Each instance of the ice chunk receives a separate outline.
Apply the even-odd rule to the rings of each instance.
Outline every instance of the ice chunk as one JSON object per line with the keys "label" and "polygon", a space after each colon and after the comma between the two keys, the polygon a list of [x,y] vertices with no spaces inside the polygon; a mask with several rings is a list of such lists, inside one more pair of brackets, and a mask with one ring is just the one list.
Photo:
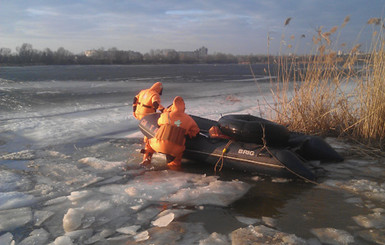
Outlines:
{"label": "ice chunk", "polygon": [[49,200],[43,204],[46,206],[60,204],[68,200],[68,197],[64,196],[60,196],[62,197],[59,197]]}
{"label": "ice chunk", "polygon": [[260,219],[252,218],[241,216],[236,216],[235,218],[240,222],[245,224],[250,225],[258,223],[262,222],[261,221]]}
{"label": "ice chunk", "polygon": [[290,180],[286,178],[281,178],[275,177],[274,179],[273,177],[271,181],[274,183],[288,183]]}
{"label": "ice chunk", "polygon": [[79,160],[80,163],[86,164],[94,168],[94,169],[106,171],[115,170],[120,170],[120,167],[122,167],[126,164],[123,162],[112,162],[96,158],[92,157],[87,157]]}
{"label": "ice chunk", "polygon": [[115,233],[115,231],[110,229],[105,229],[100,232],[101,233],[96,234],[90,238],[84,241],[85,244],[92,244],[102,240],[107,237]]}
{"label": "ice chunk", "polygon": [[385,201],[385,186],[376,182],[364,179],[353,179],[355,180],[351,180],[344,182],[345,181],[329,180],[323,183],[325,184],[334,187],[338,187],[351,192],[358,194],[363,195],[370,199],[380,201]]}
{"label": "ice chunk", "polygon": [[64,216],[63,221],[63,227],[66,232],[74,231],[75,230],[81,226],[82,218],[84,217],[84,213],[82,209],[80,208],[70,208]]}
{"label": "ice chunk", "polygon": [[269,228],[263,225],[257,226],[249,226],[245,228],[240,228],[232,232],[231,235],[232,245],[255,244],[278,244],[295,245],[306,244],[305,240],[296,236],[293,234],[289,234],[275,230],[276,229]]}
{"label": "ice chunk", "polygon": [[169,214],[172,213],[174,214],[174,220],[181,216],[189,214],[194,212],[193,210],[183,209],[167,209],[165,210],[160,213],[159,213],[157,217],[161,217]]}
{"label": "ice chunk", "polygon": [[354,237],[347,232],[342,230],[334,229],[336,228],[316,228],[311,230],[312,233],[317,236],[319,240],[323,243],[325,243],[333,245],[342,245],[349,244],[354,242]]}
{"label": "ice chunk", "polygon": [[149,239],[150,237],[149,238],[149,233],[148,231],[144,231],[134,236],[135,241],[138,242],[144,241]]}
{"label": "ice chunk", "polygon": [[374,213],[372,214],[366,215],[361,215],[353,217],[353,220],[359,225],[366,228],[385,228],[385,215],[380,213]]}
{"label": "ice chunk", "polygon": [[270,227],[276,227],[276,220],[270,217],[262,217],[262,222],[263,220],[264,224]]}
{"label": "ice chunk", "polygon": [[0,232],[12,230],[18,227],[20,227],[32,221],[32,212],[30,208],[28,207],[24,207],[26,208],[12,209],[11,209],[0,211]]}
{"label": "ice chunk", "polygon": [[89,197],[92,192],[87,190],[83,190],[85,191],[77,191],[71,192],[71,193],[68,197],[69,200],[73,202],[74,205],[76,202],[76,201]]}
{"label": "ice chunk", "polygon": [[15,245],[15,241],[13,239],[13,235],[10,233],[8,232],[0,236],[0,244],[5,245]]}
{"label": "ice chunk", "polygon": [[21,189],[26,189],[26,187],[31,185],[30,181],[26,178],[24,178],[21,176],[15,173],[5,170],[1,170],[0,173],[0,192],[6,192],[15,191]]}
{"label": "ice chunk", "polygon": [[174,219],[175,216],[174,213],[170,213],[165,215],[157,219],[158,220],[152,221],[152,223],[153,225],[159,227],[165,227],[169,225]]}
{"label": "ice chunk", "polygon": [[241,197],[249,190],[250,186],[244,182],[238,181],[225,182],[223,181],[216,180],[212,182],[205,186],[199,186],[195,188],[185,188],[181,189],[176,193],[166,198],[162,199],[164,201],[174,202],[183,204],[188,205],[211,205],[226,206],[233,202]]}
{"label": "ice chunk", "polygon": [[365,230],[358,232],[358,235],[365,240],[373,243],[378,244],[384,245],[385,243],[385,229],[375,230],[371,229],[369,230]]}
{"label": "ice chunk", "polygon": [[153,171],[147,172],[143,175],[137,177],[126,185],[126,193],[132,197],[139,198],[145,200],[154,200],[158,201],[162,198],[166,198],[169,193],[174,193],[181,188],[188,187],[193,185],[192,181],[197,175],[193,174],[189,174],[172,171],[164,170],[166,171]]}
{"label": "ice chunk", "polygon": [[73,243],[70,237],[66,236],[59,236],[61,237],[57,237],[53,243],[49,244],[50,245],[73,245]]}
{"label": "ice chunk", "polygon": [[214,232],[207,238],[199,241],[199,245],[229,245],[231,244],[228,237],[225,235]]}
{"label": "ice chunk", "polygon": [[91,237],[93,232],[93,230],[91,229],[86,229],[82,230],[77,230],[69,232],[68,232],[64,235],[67,236],[71,238],[71,240],[76,241],[77,241],[78,244],[87,239]]}
{"label": "ice chunk", "polygon": [[36,210],[34,213],[34,221],[36,226],[40,226],[40,225],[54,214],[54,212],[50,211],[44,211]]}
{"label": "ice chunk", "polygon": [[37,199],[34,196],[25,194],[20,192],[11,192],[1,193],[0,191],[0,210],[10,209],[14,208],[18,208],[28,206],[36,202]]}
{"label": "ice chunk", "polygon": [[36,230],[35,230],[30,233],[29,236],[20,242],[19,245],[23,245],[38,244],[46,244],[46,243],[48,240],[50,235],[49,234],[45,229],[41,228]]}
{"label": "ice chunk", "polygon": [[137,234],[137,230],[141,228],[140,227],[139,225],[132,225],[134,226],[122,227],[118,229],[117,228],[117,232],[124,234],[131,235],[135,235]]}

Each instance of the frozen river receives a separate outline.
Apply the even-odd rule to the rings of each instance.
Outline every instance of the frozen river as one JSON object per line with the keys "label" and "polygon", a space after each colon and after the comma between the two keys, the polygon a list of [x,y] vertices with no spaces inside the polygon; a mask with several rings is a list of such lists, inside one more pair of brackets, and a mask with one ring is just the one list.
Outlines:
{"label": "frozen river", "polygon": [[326,140],[346,158],[343,163],[315,163],[325,174],[316,185],[297,180],[278,179],[225,171],[215,174],[212,167],[196,162],[184,162],[180,171],[167,170],[162,154],[155,156],[152,170],[137,166],[141,160],[142,136],[131,113],[132,98],[138,91],[160,80],[165,85],[161,103],[167,107],[178,94],[185,99],[187,113],[216,120],[224,113],[247,113],[268,118],[271,109],[267,104],[272,102],[269,80],[265,76],[263,65],[253,65],[254,79],[248,65],[145,65],[140,66],[64,66],[0,67],[0,244],[231,244],[251,244],[247,241],[275,244],[385,244],[385,163],[381,160],[364,159],[355,153],[355,147],[336,139]]}

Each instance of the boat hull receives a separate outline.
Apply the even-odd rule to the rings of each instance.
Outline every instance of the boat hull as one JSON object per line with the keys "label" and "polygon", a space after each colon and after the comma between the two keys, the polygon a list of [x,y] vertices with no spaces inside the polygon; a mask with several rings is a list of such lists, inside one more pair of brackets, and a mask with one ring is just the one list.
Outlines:
{"label": "boat hull", "polygon": [[[263,145],[255,143],[250,143],[228,139],[218,138],[211,138],[208,133],[211,126],[217,126],[219,122],[196,116],[191,116],[197,123],[201,131],[195,138],[186,138],[186,149],[182,158],[206,163],[214,166],[216,171],[222,168],[237,170],[253,174],[266,175],[280,177],[299,177],[308,180],[314,181],[317,177],[306,167],[307,162],[304,158],[296,153],[295,149],[300,149],[305,141],[310,139],[304,136],[303,141],[297,140],[291,140],[292,145],[288,145],[280,147],[275,147]],[[154,137],[156,132],[159,127],[157,123],[160,114],[151,114],[142,119],[138,125],[143,134],[149,138]]]}

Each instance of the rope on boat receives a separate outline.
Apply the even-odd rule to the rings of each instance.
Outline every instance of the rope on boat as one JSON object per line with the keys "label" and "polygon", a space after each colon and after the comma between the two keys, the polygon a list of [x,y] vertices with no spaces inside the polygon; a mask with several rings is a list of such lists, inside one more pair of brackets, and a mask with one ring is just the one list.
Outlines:
{"label": "rope on boat", "polygon": [[[267,145],[267,143],[265,137],[265,129],[264,125],[261,125],[263,134],[262,138],[263,146],[260,151],[262,151],[264,149],[274,158],[278,161],[281,162],[275,156],[269,149]],[[298,177],[306,181],[316,185],[319,185],[319,183],[315,181],[309,179],[297,173],[289,168],[284,164],[282,164],[285,168],[287,170]]]}
{"label": "rope on boat", "polygon": [[214,171],[216,174],[217,170],[217,168],[220,161],[221,163],[221,164],[219,168],[219,171],[221,171],[223,167],[224,163],[224,157],[225,153],[229,152],[228,151],[228,147],[232,144],[233,141],[231,140],[230,139],[228,143],[227,143],[222,151],[222,153],[215,165],[214,167]]}
{"label": "rope on boat", "polygon": [[[214,167],[214,171],[216,174],[219,163],[221,163],[219,167],[219,171],[221,171],[223,167],[224,163],[224,155],[228,152],[228,148],[233,142],[234,141],[230,139],[223,149],[221,155],[216,163]],[[265,129],[264,125],[261,125],[262,129],[262,133],[263,133],[262,137],[263,147],[258,151],[260,152],[263,150],[265,150],[274,158],[278,161],[281,162],[275,156],[269,149],[267,145],[265,134]],[[296,176],[310,183],[317,185],[321,185],[321,184],[315,181],[309,179],[297,173],[288,167],[284,164],[282,164],[285,168],[287,170]]]}

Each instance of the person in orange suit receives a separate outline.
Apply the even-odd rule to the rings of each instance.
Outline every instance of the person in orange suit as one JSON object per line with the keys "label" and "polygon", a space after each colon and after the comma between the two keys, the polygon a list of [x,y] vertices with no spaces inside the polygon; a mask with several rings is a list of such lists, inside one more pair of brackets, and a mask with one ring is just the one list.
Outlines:
{"label": "person in orange suit", "polygon": [[[137,120],[141,120],[146,115],[154,113],[158,110],[163,113],[164,108],[161,104],[160,96],[162,95],[163,87],[162,82],[156,82],[148,89],[141,90],[134,98],[133,103],[133,115]],[[148,150],[149,146],[148,141],[148,137],[144,136],[145,149],[141,151],[144,155],[142,165],[149,156],[149,152],[152,150]]]}
{"label": "person in orange suit", "polygon": [[183,98],[179,96],[174,98],[172,106],[167,109],[163,112],[158,120],[159,129],[156,133],[154,138],[149,139],[149,146],[152,148],[148,150],[150,154],[146,160],[148,165],[151,161],[152,153],[156,152],[166,154],[167,158],[168,166],[174,168],[180,167],[183,154],[185,148],[186,134],[190,137],[194,137],[198,134],[200,130],[197,124],[190,116],[185,113],[185,104]]}
{"label": "person in orange suit", "polygon": [[160,82],[156,82],[148,89],[142,90],[134,97],[133,104],[133,115],[137,120],[141,120],[146,115],[154,113],[158,110],[162,112],[165,108],[161,105],[161,101],[160,96],[162,95],[163,87],[162,83]]}

